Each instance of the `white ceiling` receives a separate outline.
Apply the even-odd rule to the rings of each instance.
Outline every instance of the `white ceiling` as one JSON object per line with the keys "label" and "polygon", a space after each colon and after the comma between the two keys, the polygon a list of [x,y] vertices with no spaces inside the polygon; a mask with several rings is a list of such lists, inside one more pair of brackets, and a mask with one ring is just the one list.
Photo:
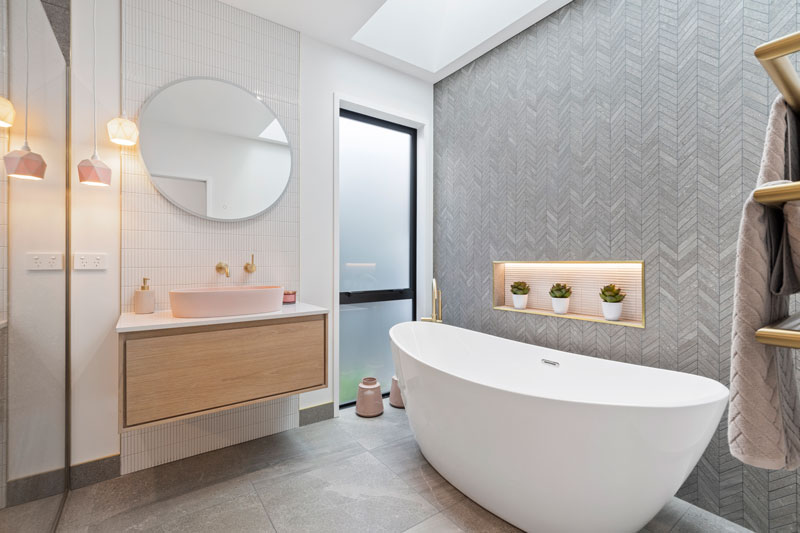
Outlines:
{"label": "white ceiling", "polygon": [[311,37],[433,83],[437,82],[571,1],[567,0],[221,0],[230,5],[291,28]]}

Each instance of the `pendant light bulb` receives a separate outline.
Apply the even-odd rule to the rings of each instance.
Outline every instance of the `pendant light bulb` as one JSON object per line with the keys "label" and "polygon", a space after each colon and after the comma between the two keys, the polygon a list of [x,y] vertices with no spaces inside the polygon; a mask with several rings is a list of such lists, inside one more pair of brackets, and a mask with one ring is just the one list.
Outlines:
{"label": "pendant light bulb", "polygon": [[96,186],[109,186],[111,182],[111,168],[99,159],[97,152],[96,82],[96,0],[93,0],[93,31],[92,35],[93,53],[93,66],[92,70],[93,88],[93,132],[94,150],[92,156],[88,159],[82,160],[78,165],[79,182],[82,184]]}
{"label": "pendant light bulb", "polygon": [[[41,155],[31,151],[28,142],[28,112],[30,59],[28,9],[29,0],[25,0],[25,27],[26,61],[25,102],[25,129],[24,144],[20,149],[10,152],[3,157],[6,173],[10,177],[29,180],[43,180],[45,175],[46,163]],[[13,105],[9,102],[12,113],[11,119],[12,123],[14,117]]]}
{"label": "pendant light bulb", "polygon": [[[128,118],[125,109],[125,67],[124,62],[125,58],[120,56],[121,73],[120,96],[122,111],[121,116],[114,118],[107,123],[107,131],[111,142],[121,146],[135,146],[138,140],[139,132],[136,123]],[[121,42],[120,51],[125,43],[125,7],[123,4],[121,16]]]}
{"label": "pendant light bulb", "polygon": [[0,128],[10,128],[13,124],[15,119],[16,113],[15,109],[12,103],[6,98],[0,96]]}
{"label": "pendant light bulb", "polygon": [[123,146],[132,146],[136,144],[138,139],[139,133],[136,123],[127,118],[123,112],[122,116],[114,118],[107,123],[107,129],[110,140],[114,143]]}

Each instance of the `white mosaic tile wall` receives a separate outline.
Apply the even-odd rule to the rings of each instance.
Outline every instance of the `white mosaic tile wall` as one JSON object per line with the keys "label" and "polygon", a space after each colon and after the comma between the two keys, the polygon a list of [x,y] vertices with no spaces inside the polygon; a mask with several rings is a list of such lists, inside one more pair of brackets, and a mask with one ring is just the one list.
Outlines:
{"label": "white mosaic tile wall", "polygon": [[[184,212],[163,198],[152,185],[136,148],[122,151],[122,226],[121,289],[122,311],[132,311],[133,292],[147,276],[155,292],[157,309],[168,309],[168,289],[219,285],[276,284],[293,289],[298,289],[298,198],[296,177],[298,156],[299,36],[297,32],[213,0],[122,0],[126,20],[123,53],[127,113],[137,116],[142,105],[153,92],[170,82],[187,77],[210,77],[229,81],[247,89],[267,103],[283,124],[293,149],[293,172],[286,190],[277,203],[264,214],[251,220],[239,222],[220,222],[205,220]],[[220,260],[230,265],[230,279],[215,272],[214,267]],[[258,268],[254,274],[247,274],[242,270],[253,252]]]}
{"label": "white mosaic tile wall", "polygon": [[299,396],[292,396],[269,402],[244,406],[227,411],[202,415],[186,420],[182,420],[125,432],[121,436],[121,474],[126,474],[269,435],[297,427],[299,423]]}
{"label": "white mosaic tile wall", "polygon": [[[163,198],[151,184],[136,147],[122,150],[121,203],[121,311],[132,312],[132,296],[144,276],[150,278],[158,309],[169,309],[168,290],[175,288],[253,284],[274,284],[297,290],[299,283],[298,252],[298,205],[297,178],[299,111],[299,33],[214,0],[121,0],[125,18],[123,52],[125,103],[126,111],[135,118],[146,99],[159,88],[180,78],[208,77],[231,81],[260,97],[278,115],[292,146],[293,168],[288,187],[277,203],[261,216],[242,222],[212,222],[186,213]],[[297,396],[123,433],[121,445],[121,461],[123,474],[297,427],[299,403]],[[214,267],[220,260],[230,265],[230,279],[216,273]],[[242,268],[254,252],[257,272],[247,275]]]}

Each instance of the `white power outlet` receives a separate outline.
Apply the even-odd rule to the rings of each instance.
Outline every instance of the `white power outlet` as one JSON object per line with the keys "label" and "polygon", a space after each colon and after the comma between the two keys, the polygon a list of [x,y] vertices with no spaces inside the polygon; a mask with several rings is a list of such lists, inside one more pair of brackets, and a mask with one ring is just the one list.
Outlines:
{"label": "white power outlet", "polygon": [[73,259],[73,268],[76,270],[107,270],[107,253],[97,252],[84,252],[74,254]]}
{"label": "white power outlet", "polygon": [[28,252],[26,255],[26,270],[63,270],[63,254],[59,253],[33,252]]}

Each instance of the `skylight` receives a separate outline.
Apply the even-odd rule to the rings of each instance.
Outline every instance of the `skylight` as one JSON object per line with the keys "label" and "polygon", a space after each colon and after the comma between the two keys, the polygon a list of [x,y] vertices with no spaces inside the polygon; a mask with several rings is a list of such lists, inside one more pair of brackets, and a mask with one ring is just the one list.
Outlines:
{"label": "skylight", "polygon": [[351,40],[397,58],[433,73],[440,70],[479,45],[533,12],[554,2],[547,0],[387,0],[359,30]]}

